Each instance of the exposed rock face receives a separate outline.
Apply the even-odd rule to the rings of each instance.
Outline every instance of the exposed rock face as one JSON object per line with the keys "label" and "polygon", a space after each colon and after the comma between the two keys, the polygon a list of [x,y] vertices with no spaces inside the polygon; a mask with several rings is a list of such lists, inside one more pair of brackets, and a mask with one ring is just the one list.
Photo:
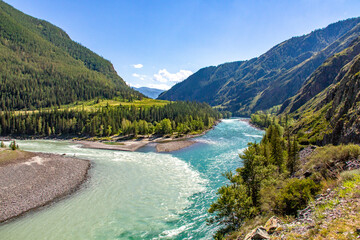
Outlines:
{"label": "exposed rock face", "polygon": [[[284,112],[289,113],[294,110],[297,110],[291,115],[298,119],[294,129],[295,132],[300,129],[304,130],[308,137],[314,137],[317,144],[322,145],[328,144],[355,143],[360,143],[360,46],[360,38],[357,38],[350,47],[329,59],[322,65],[291,103],[287,106],[284,106]],[[323,90],[319,92],[328,83],[332,83]],[[312,98],[303,104],[302,103],[312,96]],[[299,108],[297,104],[302,104]]]}
{"label": "exposed rock face", "polygon": [[265,228],[263,227],[258,227],[254,229],[249,233],[248,233],[244,239],[245,240],[259,240],[270,239],[270,237]]}
{"label": "exposed rock face", "polygon": [[330,122],[334,130],[333,132],[324,136],[323,144],[331,143],[335,144],[344,143],[360,143],[360,93],[360,53],[353,61],[346,66],[345,70],[347,70],[343,77],[338,84],[334,85],[326,98],[325,102],[332,102],[332,105],[326,115],[326,119]]}
{"label": "exposed rock face", "polygon": [[277,228],[281,226],[281,221],[275,216],[274,216],[270,218],[266,223],[264,227],[269,234],[270,232],[270,234],[274,232]]}
{"label": "exposed rock face", "polygon": [[341,80],[344,75],[344,71],[340,71],[344,66],[354,59],[354,57],[360,53],[360,42],[357,38],[348,48],[341,53],[335,55],[324,62],[309,78],[303,86],[295,96],[285,101],[282,106],[280,112],[285,112],[290,113],[294,112],[312,98],[332,84],[337,82]]}

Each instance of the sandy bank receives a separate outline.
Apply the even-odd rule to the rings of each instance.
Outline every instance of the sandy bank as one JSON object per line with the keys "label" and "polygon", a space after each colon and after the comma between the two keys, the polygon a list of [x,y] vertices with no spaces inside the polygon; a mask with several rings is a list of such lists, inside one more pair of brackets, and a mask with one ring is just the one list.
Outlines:
{"label": "sandy bank", "polygon": [[23,158],[14,159],[5,163],[0,165],[0,223],[27,212],[30,210],[43,206],[57,199],[67,195],[74,191],[85,181],[90,165],[90,161],[71,158],[67,158],[59,155],[38,153],[30,153],[22,152],[26,154],[20,154]]}
{"label": "sandy bank", "polygon": [[129,140],[118,142],[114,142],[113,141],[114,145],[106,144],[102,142],[92,141],[75,141],[75,143],[81,144],[82,148],[101,149],[111,150],[130,151],[135,151],[140,148],[148,144],[148,143],[152,141],[148,139],[144,139],[140,140]]}
{"label": "sandy bank", "polygon": [[179,150],[190,146],[197,142],[193,141],[190,141],[184,140],[182,141],[173,141],[162,143],[158,143],[156,146],[156,151],[159,152],[170,152]]}
{"label": "sandy bank", "polygon": [[130,151],[135,151],[142,147],[146,146],[149,143],[155,143],[157,152],[167,152],[176,151],[189,146],[195,143],[195,141],[189,141],[185,139],[162,138],[158,138],[152,139],[146,138],[141,140],[127,140],[119,142],[112,142],[112,144],[107,144],[102,142],[92,141],[76,141],[76,143],[81,144],[82,148],[99,149],[109,150]]}

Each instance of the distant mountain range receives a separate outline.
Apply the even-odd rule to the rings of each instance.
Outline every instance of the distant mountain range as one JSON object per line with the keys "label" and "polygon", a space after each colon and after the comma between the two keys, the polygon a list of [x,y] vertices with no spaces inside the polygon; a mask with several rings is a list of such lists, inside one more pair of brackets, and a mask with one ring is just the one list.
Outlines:
{"label": "distant mountain range", "polygon": [[142,87],[138,88],[134,87],[132,88],[139,92],[150,98],[156,99],[163,91],[164,93],[164,90],[154,88]]}
{"label": "distant mountain range", "polygon": [[194,100],[208,103],[233,112],[237,115],[244,116],[248,116],[252,113],[258,110],[265,110],[277,105],[281,105],[287,99],[294,96],[301,88],[306,81],[326,59],[340,52],[349,46],[360,34],[360,18],[354,18],[331,24],[325,28],[317,30],[305,35],[292,38],[277,45],[259,57],[246,61],[242,61],[220,64],[222,65],[202,68],[182,82],[178,83],[169,90],[160,95],[158,99],[173,100]]}
{"label": "distant mountain range", "polygon": [[118,97],[126,99],[143,97],[140,93],[128,87],[122,78],[118,76],[111,63],[80,44],[75,42],[61,29],[43,20],[36,19],[17,10],[0,0],[0,110],[29,109],[61,105],[80,100],[87,100],[97,98],[109,98]]}

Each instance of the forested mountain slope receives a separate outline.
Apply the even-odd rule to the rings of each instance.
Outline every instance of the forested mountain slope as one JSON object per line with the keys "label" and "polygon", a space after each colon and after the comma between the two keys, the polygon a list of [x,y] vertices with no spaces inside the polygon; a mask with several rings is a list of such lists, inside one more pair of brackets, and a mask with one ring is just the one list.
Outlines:
{"label": "forested mountain slope", "polygon": [[[283,108],[283,114],[293,112],[289,114],[297,119],[293,129],[295,133],[301,131],[299,135],[303,140],[307,139],[312,143],[323,145],[327,144],[354,143],[360,143],[360,38],[358,38],[350,47],[330,58],[317,70],[293,100],[289,106]],[[299,107],[296,104],[312,96],[315,95],[304,104]]]}
{"label": "forested mountain slope", "polygon": [[326,28],[314,31],[306,35],[292,38],[277,45],[261,56],[247,61],[242,61],[222,64],[216,67],[209,67],[201,69],[190,77],[159,96],[159,99],[174,100],[191,100],[204,101],[214,106],[220,106],[239,115],[247,115],[258,110],[264,110],[283,103],[286,99],[295,95],[309,76],[329,57],[341,51],[350,45],[360,34],[360,18],[354,18],[335,23],[330,25]]}
{"label": "forested mountain slope", "polygon": [[69,36],[61,29],[43,20],[36,19],[17,10],[0,0],[0,98],[1,102],[0,109],[30,109],[60,105],[80,100],[86,100],[98,97],[111,98],[117,96],[122,98],[141,97],[141,94],[127,86],[125,82],[118,76],[111,63],[79,44],[71,40]]}

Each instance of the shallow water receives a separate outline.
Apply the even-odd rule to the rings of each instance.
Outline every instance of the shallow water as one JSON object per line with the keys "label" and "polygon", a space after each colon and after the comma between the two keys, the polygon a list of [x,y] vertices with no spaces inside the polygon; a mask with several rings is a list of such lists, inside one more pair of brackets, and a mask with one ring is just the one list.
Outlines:
{"label": "shallow water", "polygon": [[221,185],[226,184],[226,180],[221,174],[229,170],[233,170],[242,165],[238,156],[246,147],[248,142],[261,140],[263,132],[251,127],[246,123],[235,119],[223,120],[216,128],[205,135],[196,139],[199,143],[195,144],[188,148],[168,154],[154,152],[154,146],[143,147],[139,152],[126,152],[106,150],[84,149],[67,141],[17,141],[22,150],[63,154],[91,160],[93,164],[90,174],[90,179],[78,192],[67,198],[36,211],[31,212],[16,220],[6,224],[0,225],[0,239],[14,240],[21,239],[33,240],[46,239],[65,239],[69,240],[88,239],[210,239],[215,230],[206,224],[208,216],[207,210],[209,206],[216,198],[216,191]]}

